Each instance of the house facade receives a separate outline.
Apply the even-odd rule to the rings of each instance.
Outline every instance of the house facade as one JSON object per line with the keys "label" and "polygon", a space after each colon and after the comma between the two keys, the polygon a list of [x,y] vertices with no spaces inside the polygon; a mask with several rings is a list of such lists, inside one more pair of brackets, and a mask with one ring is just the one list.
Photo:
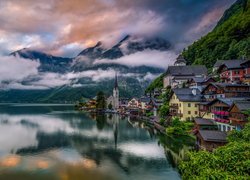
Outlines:
{"label": "house facade", "polygon": [[249,75],[250,73],[250,67],[249,65],[250,61],[248,60],[227,60],[223,62],[224,63],[220,65],[218,69],[218,73],[220,74],[220,78],[222,81],[223,82],[232,83],[237,82],[235,83],[240,83],[244,81],[245,76]]}
{"label": "house facade", "polygon": [[180,87],[190,79],[194,77],[206,77],[207,75],[207,68],[204,66],[195,65],[191,66],[187,66],[185,62],[185,59],[181,56],[179,56],[176,61],[174,65],[175,66],[169,66],[166,72],[166,74],[163,80],[163,84],[164,88],[166,88],[170,86],[173,88]]}
{"label": "house facade", "polygon": [[231,107],[230,106],[229,112],[230,116],[229,117],[230,122],[235,126],[236,130],[241,130],[248,121],[249,115],[245,114],[247,113],[245,112],[250,110],[250,101],[235,101]]}
{"label": "house facade", "polygon": [[189,120],[191,120],[198,116],[198,103],[201,102],[201,96],[199,90],[195,89],[183,88],[175,88],[177,89],[173,89],[173,92],[169,102],[170,108],[170,115],[179,117],[182,121]]}

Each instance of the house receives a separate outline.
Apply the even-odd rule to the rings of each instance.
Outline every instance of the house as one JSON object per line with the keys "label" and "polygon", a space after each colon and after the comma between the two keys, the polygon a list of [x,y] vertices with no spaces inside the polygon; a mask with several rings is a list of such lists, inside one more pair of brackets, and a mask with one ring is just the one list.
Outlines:
{"label": "house", "polygon": [[226,138],[227,136],[226,132],[219,131],[213,130],[198,130],[198,132],[196,134],[196,144],[197,148],[203,150],[212,151],[216,148],[220,146],[222,146],[226,144],[227,142]]}
{"label": "house", "polygon": [[201,93],[205,98],[207,101],[211,101],[217,98],[221,98],[238,97],[250,97],[250,86],[248,85],[240,84],[222,83],[211,83],[205,87],[202,91]]}
{"label": "house", "polygon": [[190,120],[198,116],[198,106],[197,104],[202,101],[202,97],[199,90],[198,89],[182,88],[175,88],[172,93],[169,104],[170,106],[170,115],[180,117],[181,120]]}
{"label": "house", "polygon": [[243,79],[243,83],[250,85],[250,60],[247,61],[241,64],[242,68],[243,66],[245,70],[245,73]]}
{"label": "house", "polygon": [[236,128],[236,130],[238,130],[242,129],[244,125],[248,122],[249,115],[246,114],[245,111],[250,110],[250,101],[244,100],[246,101],[235,101],[230,108],[229,111],[230,116],[229,117],[230,121]]}
{"label": "house", "polygon": [[210,101],[204,101],[199,103],[198,104],[199,117],[208,119],[212,119],[213,117],[212,112],[211,114]]}
{"label": "house", "polygon": [[201,90],[209,84],[209,83],[216,82],[216,80],[214,78],[210,77],[193,77],[187,81],[187,83],[188,87],[193,88],[197,88],[201,91],[203,91]]}
{"label": "house", "polygon": [[141,104],[139,100],[140,99],[134,98],[132,99],[128,102],[127,108],[130,109],[137,109],[141,108]]}
{"label": "house", "polygon": [[244,81],[244,78],[245,76],[250,74],[249,70],[250,72],[249,60],[226,60],[220,65],[218,69],[218,73],[220,74],[220,80],[221,78],[222,82],[233,83],[233,82],[240,83]]}
{"label": "house", "polygon": [[243,98],[218,98],[209,103],[210,108],[212,116],[212,118],[217,124],[220,131],[229,131],[235,129],[235,125],[234,127],[230,122],[229,118],[230,112],[229,114],[229,109],[232,105],[234,101],[241,100],[245,99]]}
{"label": "house", "polygon": [[217,72],[219,68],[225,61],[226,60],[217,60],[213,67],[212,71],[215,73]]}
{"label": "house", "polygon": [[186,63],[184,63],[185,59],[180,55],[177,59],[174,65],[175,66],[169,66],[165,74],[164,81],[163,79],[163,84],[164,88],[171,86],[173,88],[182,86],[185,83],[190,79],[194,77],[206,77],[207,75],[207,69],[205,66],[199,65],[186,66]]}
{"label": "house", "polygon": [[214,121],[210,119],[200,118],[195,118],[195,130],[218,130],[218,126],[217,125]]}
{"label": "house", "polygon": [[141,97],[140,99],[141,105],[141,109],[144,111],[148,110],[149,102],[150,104],[151,98],[149,97]]}

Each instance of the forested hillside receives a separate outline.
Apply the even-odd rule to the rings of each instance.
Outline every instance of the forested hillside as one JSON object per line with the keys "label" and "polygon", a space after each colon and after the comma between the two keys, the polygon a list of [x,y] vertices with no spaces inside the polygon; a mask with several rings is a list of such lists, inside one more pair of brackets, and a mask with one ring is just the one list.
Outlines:
{"label": "forested hillside", "polygon": [[206,65],[209,69],[213,66],[217,59],[224,60],[231,59],[250,58],[250,7],[250,0],[238,0],[227,10],[225,12],[223,16],[218,23],[214,30],[209,33],[208,34],[192,44],[187,49],[183,51],[182,55],[185,57],[189,64],[199,64]]}

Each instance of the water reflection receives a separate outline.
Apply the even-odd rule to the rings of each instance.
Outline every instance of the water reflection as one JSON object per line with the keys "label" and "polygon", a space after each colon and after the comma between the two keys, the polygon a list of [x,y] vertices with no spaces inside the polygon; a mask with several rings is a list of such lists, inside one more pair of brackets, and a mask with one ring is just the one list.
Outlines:
{"label": "water reflection", "polygon": [[0,105],[0,178],[9,179],[14,179],[22,177],[26,179],[37,179],[41,178],[56,179],[138,179],[180,179],[178,172],[169,159],[166,149],[172,146],[170,142],[165,142],[164,138],[156,137],[151,129],[141,122],[130,121],[123,119],[116,115],[87,115],[83,113],[75,112],[71,106],[45,106],[37,105],[33,106],[17,105]]}

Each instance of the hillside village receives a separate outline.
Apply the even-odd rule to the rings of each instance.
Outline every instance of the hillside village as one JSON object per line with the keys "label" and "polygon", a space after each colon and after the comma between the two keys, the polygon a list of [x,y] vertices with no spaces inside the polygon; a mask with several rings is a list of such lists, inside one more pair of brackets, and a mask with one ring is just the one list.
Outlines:
{"label": "hillside village", "polygon": [[[227,131],[236,130],[241,130],[247,122],[249,115],[245,114],[250,108],[250,60],[235,60],[217,61],[214,66],[212,71],[209,75],[207,68],[202,65],[186,65],[186,60],[180,55],[176,60],[173,66],[169,66],[163,77],[163,88],[155,88],[144,96],[139,98],[135,97],[131,99],[119,97],[119,82],[117,74],[115,76],[113,95],[106,97],[105,107],[102,111],[110,113],[118,113],[124,116],[128,116],[133,118],[144,119],[157,124],[161,121],[168,121],[175,116],[182,121],[190,121],[195,123],[192,133],[196,136],[196,144],[199,149],[205,149],[210,151],[217,147],[226,144]],[[93,99],[86,103],[83,109],[90,111],[96,111],[97,107],[96,99]],[[167,114],[162,115],[161,107],[167,104]]]}

